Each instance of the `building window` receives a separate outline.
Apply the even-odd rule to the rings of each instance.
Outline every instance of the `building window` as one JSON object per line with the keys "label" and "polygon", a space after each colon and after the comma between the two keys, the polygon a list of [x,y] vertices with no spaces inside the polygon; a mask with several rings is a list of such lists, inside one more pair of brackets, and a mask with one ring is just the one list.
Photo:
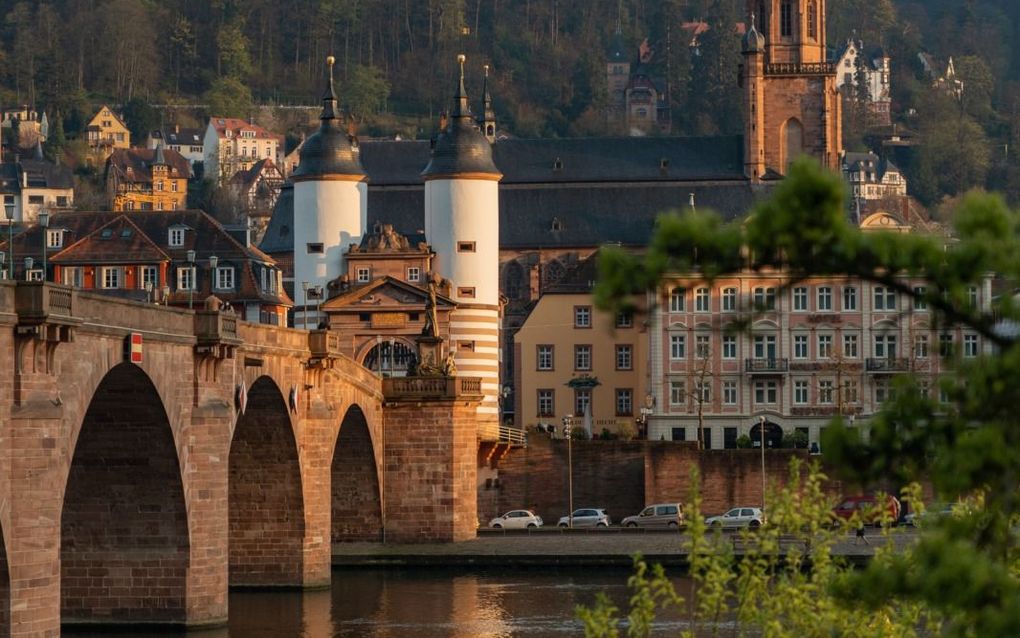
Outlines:
{"label": "building window", "polygon": [[723,381],[722,384],[723,400],[723,404],[732,406],[737,404],[737,383],[734,381]]}
{"label": "building window", "polygon": [[824,334],[817,335],[818,347],[818,358],[832,358],[832,335]]}
{"label": "building window", "polygon": [[30,195],[28,198],[29,205],[40,206],[44,204],[44,196],[40,195]]}
{"label": "building window", "polygon": [[685,382],[681,381],[672,381],[670,384],[670,404],[673,406],[681,406],[686,404],[686,393]]}
{"label": "building window", "polygon": [[178,184],[177,180],[171,180],[171,192],[176,193],[178,192]]}
{"label": "building window", "polygon": [[633,327],[633,313],[629,311],[621,311],[616,314],[615,328],[629,328]]}
{"label": "building window", "polygon": [[420,269],[417,267],[408,267],[407,270],[407,281],[412,283],[416,283],[420,281]]}
{"label": "building window", "polygon": [[710,335],[696,335],[696,357],[703,360],[709,358],[711,354],[711,346]]}
{"label": "building window", "polygon": [[591,358],[592,350],[590,345],[575,345],[575,370],[580,371],[590,371],[592,366]]}
{"label": "building window", "polygon": [[888,378],[879,378],[875,380],[875,402],[881,404],[894,398],[894,393],[892,387]]}
{"label": "building window", "polygon": [[622,389],[618,388],[615,392],[616,400],[616,416],[629,416],[633,415],[632,389]]}
{"label": "building window", "polygon": [[754,302],[757,309],[762,310],[775,310],[775,288],[771,287],[758,287],[753,290]]}
{"label": "building window", "polygon": [[102,288],[107,289],[117,289],[121,287],[121,269],[117,267],[104,267],[101,269],[102,281]]}
{"label": "building window", "polygon": [[807,311],[808,307],[808,291],[806,287],[796,287],[793,291],[793,311]]}
{"label": "building window", "polygon": [[711,382],[707,381],[697,381],[695,384],[695,394],[700,404],[706,404],[711,402]]}
{"label": "building window", "polygon": [[710,292],[708,287],[702,287],[695,290],[695,303],[696,301],[695,310],[697,312],[710,312]]}
{"label": "building window", "polygon": [[616,345],[616,370],[632,370],[632,345]]}
{"label": "building window", "polygon": [[672,360],[681,360],[686,357],[685,350],[685,335],[671,335],[670,340],[671,349],[670,350]]}
{"label": "building window", "polygon": [[855,380],[844,380],[843,385],[843,404],[854,404],[858,402],[858,382]]}
{"label": "building window", "polygon": [[315,243],[307,243],[306,248],[307,254],[324,254],[324,243]]}
{"label": "building window", "polygon": [[808,381],[804,380],[798,380],[794,382],[794,390],[793,403],[799,405],[807,404],[809,400],[808,396],[809,392],[808,387]]}
{"label": "building window", "polygon": [[179,267],[177,273],[178,287],[177,285],[178,290],[194,290],[194,269],[191,267]]}
{"label": "building window", "polygon": [[476,294],[476,289],[473,287],[458,287],[458,298],[475,298]]}
{"label": "building window", "polygon": [[358,267],[356,270],[356,283],[366,283],[370,281],[370,268],[364,267]]}
{"label": "building window", "polygon": [[591,389],[575,389],[575,415],[580,416],[587,414],[591,404]]}
{"label": "building window", "polygon": [[47,248],[58,248],[62,247],[62,243],[63,231],[58,229],[56,230],[47,230]]}
{"label": "building window", "polygon": [[896,310],[896,293],[892,288],[880,287],[876,287],[874,290],[874,310]]}
{"label": "building window", "polygon": [[591,328],[591,306],[574,306],[574,328]]}
{"label": "building window", "polygon": [[963,337],[963,356],[968,358],[978,357],[978,336],[974,334],[965,334]]}
{"label": "building window", "polygon": [[793,9],[791,0],[783,0],[780,6],[780,35],[783,37],[791,37],[793,34]]}
{"label": "building window", "polygon": [[733,287],[728,287],[722,290],[722,311],[727,312],[732,312],[736,310],[737,304],[737,288]]}
{"label": "building window", "polygon": [[671,441],[685,441],[685,427],[671,427]]}
{"label": "building window", "polygon": [[876,358],[884,358],[891,359],[896,357],[896,335],[876,335],[874,339],[874,352]]}
{"label": "building window", "polygon": [[160,192],[164,191],[164,185],[162,181],[163,180],[157,180],[156,185],[156,190]]}
{"label": "building window", "polygon": [[225,267],[217,267],[216,272],[216,286],[218,290],[233,290],[235,286],[234,279],[234,268],[229,266]]}
{"label": "building window", "polygon": [[537,370],[544,371],[548,371],[553,370],[554,354],[554,345],[537,345]]}
{"label": "building window", "polygon": [[922,286],[915,286],[913,289],[913,309],[916,311],[927,311],[926,287]]}
{"label": "building window", "polygon": [[843,334],[843,356],[846,358],[858,358],[858,335],[854,334]]}
{"label": "building window", "polygon": [[808,336],[806,335],[799,334],[793,336],[793,342],[794,348],[793,357],[796,359],[804,359],[808,358]]}
{"label": "building window", "polygon": [[928,357],[929,347],[929,336],[924,334],[914,335],[914,358],[924,359]]}
{"label": "building window", "polygon": [[171,247],[179,247],[184,245],[184,228],[171,228],[169,231],[168,245]]}
{"label": "building window", "polygon": [[776,348],[776,337],[773,335],[758,335],[754,337],[754,358],[759,359],[764,359],[773,360],[777,357]]}
{"label": "building window", "polygon": [[817,39],[818,30],[817,19],[817,7],[814,0],[810,0],[808,4],[807,13],[807,21],[808,37],[812,39]]}
{"label": "building window", "polygon": [[939,335],[939,352],[941,357],[948,357],[953,356],[955,349],[953,334],[944,333]]}
{"label": "building window", "polygon": [[476,251],[476,242],[457,242],[457,252],[467,252],[472,253]]}
{"label": "building window", "polygon": [[141,286],[144,290],[147,284],[151,284],[151,288],[155,290],[159,287],[158,274],[158,268],[155,266],[143,266],[140,268],[141,272]]}
{"label": "building window", "polygon": [[820,311],[832,311],[832,287],[824,286],[817,289],[817,309]]}
{"label": "building window", "polygon": [[769,405],[776,404],[778,399],[778,385],[776,381],[755,381],[755,403],[761,405]]}
{"label": "building window", "polygon": [[550,417],[554,415],[554,389],[540,389],[537,391],[538,417]]}
{"label": "building window", "polygon": [[[62,283],[65,285],[72,286],[80,288],[83,287],[83,273],[81,267],[64,267],[62,270]],[[1,277],[7,273],[0,273]]]}
{"label": "building window", "polygon": [[670,312],[675,313],[680,313],[685,311],[685,299],[686,289],[681,287],[676,287],[672,289],[670,296]]}
{"label": "building window", "polygon": [[968,287],[967,291],[969,307],[973,309],[978,307],[979,296],[978,293],[978,287],[973,285]]}
{"label": "building window", "polygon": [[723,427],[723,445],[724,449],[737,449],[738,430],[736,427]]}
{"label": "building window", "polygon": [[819,403],[824,404],[829,404],[833,403],[833,391],[834,389],[832,380],[821,380],[819,383]]}
{"label": "building window", "polygon": [[57,207],[64,208],[69,207],[69,200],[67,196],[58,195],[56,198]]}
{"label": "building window", "polygon": [[737,355],[737,344],[736,337],[732,335],[724,335],[722,338],[722,359],[736,359]]}

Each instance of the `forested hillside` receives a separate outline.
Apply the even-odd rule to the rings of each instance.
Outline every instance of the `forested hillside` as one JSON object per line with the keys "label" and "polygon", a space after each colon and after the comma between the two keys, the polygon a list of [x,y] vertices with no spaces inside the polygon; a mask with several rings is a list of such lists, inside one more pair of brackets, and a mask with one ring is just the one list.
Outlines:
{"label": "forested hillside", "polygon": [[[324,57],[335,53],[342,98],[371,134],[425,135],[450,92],[457,52],[468,54],[469,89],[478,94],[483,64],[490,64],[497,111],[503,130],[525,136],[599,135],[616,132],[605,122],[605,53],[618,26],[636,62],[639,46],[647,39],[647,69],[669,92],[674,134],[738,133],[742,118],[735,78],[740,59],[738,38],[732,25],[745,19],[741,0],[1,0],[2,103],[31,103],[60,119],[67,135],[73,137],[97,102],[125,105],[139,132],[156,117],[146,104],[202,105],[220,114],[247,115],[252,103],[315,104],[321,91]],[[828,0],[829,44],[835,49],[854,33],[869,46],[883,46],[893,57],[893,117],[921,143],[905,166],[913,190],[929,204],[978,183],[1020,194],[1020,176],[1015,151],[1020,133],[1020,49],[1012,38],[1020,16],[1020,4],[1014,0]],[[920,71],[917,54],[923,50],[941,61],[952,55],[966,88],[962,102],[940,98]],[[873,135],[849,122],[847,147],[860,148],[876,142]],[[697,53],[688,46],[692,34],[681,25],[699,19],[713,27],[699,36]],[[197,118],[204,112],[180,108],[173,116]]]}

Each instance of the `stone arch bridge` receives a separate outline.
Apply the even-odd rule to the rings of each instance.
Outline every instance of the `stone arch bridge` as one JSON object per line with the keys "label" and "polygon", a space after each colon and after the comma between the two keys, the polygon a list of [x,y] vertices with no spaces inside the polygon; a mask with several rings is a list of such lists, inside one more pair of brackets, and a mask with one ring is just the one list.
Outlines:
{"label": "stone arch bridge", "polygon": [[473,537],[477,520],[476,483],[478,445],[474,412],[481,395],[479,379],[453,378],[382,380],[340,353],[336,335],[243,323],[212,300],[195,312],[114,299],[52,284],[0,282],[0,357],[6,369],[0,387],[0,636],[59,636],[62,624],[156,623],[189,627],[225,623],[230,586],[328,586],[333,545],[348,540],[438,541]]}

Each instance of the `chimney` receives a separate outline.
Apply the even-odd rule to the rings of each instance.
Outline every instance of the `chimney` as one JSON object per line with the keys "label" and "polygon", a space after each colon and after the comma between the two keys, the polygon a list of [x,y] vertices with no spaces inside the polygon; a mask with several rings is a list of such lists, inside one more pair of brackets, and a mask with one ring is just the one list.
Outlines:
{"label": "chimney", "polygon": [[175,132],[175,134],[179,134],[179,130],[180,130],[179,124],[175,124],[174,128]]}

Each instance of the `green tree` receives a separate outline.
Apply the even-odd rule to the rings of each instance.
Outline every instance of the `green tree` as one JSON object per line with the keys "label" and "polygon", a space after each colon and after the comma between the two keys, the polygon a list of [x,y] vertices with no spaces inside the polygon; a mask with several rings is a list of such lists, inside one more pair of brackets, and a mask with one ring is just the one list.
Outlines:
{"label": "green tree", "polygon": [[224,25],[219,30],[216,38],[217,52],[217,68],[221,76],[242,80],[247,79],[251,73],[252,67],[249,49],[249,42],[240,23],[235,21]]}
{"label": "green tree", "polygon": [[224,77],[214,81],[204,96],[211,116],[226,117],[247,117],[251,112],[253,100],[250,89],[239,80],[229,77]]}
{"label": "green tree", "polygon": [[[870,564],[864,572],[833,574],[820,590],[796,589],[805,601],[820,593],[836,608],[862,608],[870,620],[886,619],[897,628],[874,635],[915,635],[923,617],[940,623],[943,636],[1020,636],[1020,565],[1015,528],[1020,512],[1020,413],[1020,344],[1014,335],[1020,325],[1020,307],[1008,293],[979,308],[969,302],[968,289],[995,272],[1010,291],[1020,278],[1020,215],[1007,207],[999,196],[972,193],[964,198],[953,219],[955,233],[951,244],[944,237],[907,233],[863,233],[847,220],[843,181],[806,159],[795,163],[788,178],[746,219],[727,224],[704,212],[663,216],[645,256],[636,257],[619,250],[603,250],[596,298],[602,308],[621,309],[636,290],[653,290],[666,272],[699,272],[709,281],[742,269],[777,269],[788,274],[791,281],[837,273],[870,280],[926,302],[937,326],[962,326],[996,349],[972,361],[947,359],[948,371],[939,382],[940,400],[932,398],[907,376],[900,380],[898,392],[870,422],[866,441],[835,420],[822,441],[827,463],[849,479],[867,485],[880,478],[900,481],[927,480],[942,499],[972,499],[974,510],[923,531],[919,541]],[[781,631],[773,624],[767,635],[851,635],[857,632]],[[924,290],[915,290],[905,278],[927,280]],[[905,629],[897,618],[910,620]]]}
{"label": "green tree", "polygon": [[342,92],[345,100],[351,111],[357,116],[362,117],[383,111],[390,93],[390,86],[381,69],[374,66],[354,65],[350,70],[345,88]]}
{"label": "green tree", "polygon": [[122,112],[125,122],[129,129],[131,136],[132,144],[136,146],[143,146],[147,135],[160,124],[160,113],[145,100],[135,97],[123,104]]}
{"label": "green tree", "polygon": [[51,128],[44,149],[46,158],[57,163],[63,163],[63,156],[64,150],[67,145],[67,139],[65,133],[62,115],[58,111],[53,116]]}

